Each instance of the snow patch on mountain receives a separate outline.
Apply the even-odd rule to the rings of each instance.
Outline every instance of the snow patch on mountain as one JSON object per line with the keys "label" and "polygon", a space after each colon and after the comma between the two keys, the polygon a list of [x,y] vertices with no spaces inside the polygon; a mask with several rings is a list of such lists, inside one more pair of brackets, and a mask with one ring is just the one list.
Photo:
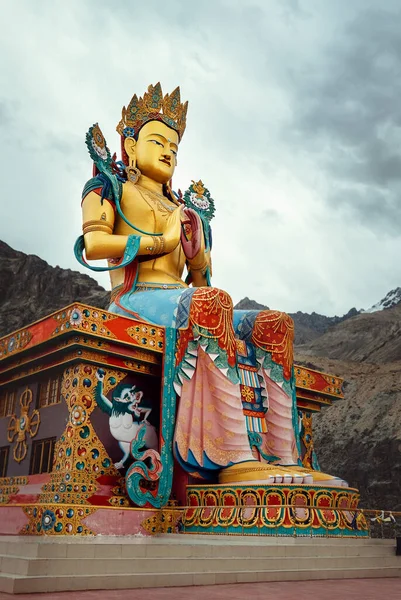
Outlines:
{"label": "snow patch on mountain", "polygon": [[362,310],[361,312],[366,313],[371,313],[391,308],[401,303],[401,286],[391,291],[381,300],[370,308],[366,310]]}

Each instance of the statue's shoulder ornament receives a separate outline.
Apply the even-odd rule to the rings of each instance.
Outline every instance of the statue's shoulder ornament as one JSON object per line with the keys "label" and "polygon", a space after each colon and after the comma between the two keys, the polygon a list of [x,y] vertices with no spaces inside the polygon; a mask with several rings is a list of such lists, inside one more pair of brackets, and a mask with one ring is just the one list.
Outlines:
{"label": "statue's shoulder ornament", "polygon": [[[82,200],[92,191],[96,191],[100,196],[102,205],[105,198],[112,203],[120,216],[134,229],[137,229],[129,223],[121,210],[120,203],[122,195],[122,186],[125,180],[123,173],[123,164],[115,161],[115,155],[112,157],[102,132],[98,124],[94,124],[88,131],[86,135],[86,143],[91,157],[94,163],[94,170],[93,177],[88,181],[84,187]],[[109,271],[126,267],[135,261],[137,256],[140,244],[140,236],[131,233],[128,237],[127,244],[123,256],[117,265],[102,267],[89,265],[84,256],[85,246],[84,235],[79,236],[74,245],[74,250],[75,256],[80,264],[94,271]]]}
{"label": "statue's shoulder ornament", "polygon": [[90,156],[94,164],[94,175],[85,185],[82,194],[82,200],[92,191],[98,192],[101,197],[101,204],[106,199],[112,203],[121,200],[122,192],[122,185],[125,180],[122,166],[115,160],[116,156],[111,154],[103,134],[97,123],[88,129],[86,136],[86,144],[88,148]]}
{"label": "statue's shoulder ornament", "polygon": [[215,204],[213,199],[210,194],[209,190],[206,188],[201,180],[196,183],[193,179],[191,184],[184,194],[183,197],[184,202],[187,207],[195,210],[204,221],[210,222],[214,216],[215,212]]}

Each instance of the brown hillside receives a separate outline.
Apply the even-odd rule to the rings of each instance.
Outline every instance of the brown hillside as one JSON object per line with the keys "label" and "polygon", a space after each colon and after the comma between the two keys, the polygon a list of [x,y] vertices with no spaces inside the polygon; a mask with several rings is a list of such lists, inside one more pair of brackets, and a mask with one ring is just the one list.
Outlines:
{"label": "brown hillside", "polygon": [[340,360],[347,360],[360,362],[383,363],[392,362],[401,360],[401,304],[393,308],[372,313],[363,313],[341,323],[328,330],[325,334],[314,340],[297,348],[302,355],[329,357]]}
{"label": "brown hillside", "polygon": [[84,274],[74,271],[51,266],[45,261],[34,255],[27,255],[13,249],[5,243],[0,241],[0,337],[31,323],[75,301],[81,301],[99,308],[106,308],[109,303],[110,293],[105,290],[92,278]]}
{"label": "brown hillside", "polygon": [[377,508],[401,510],[401,361],[378,364],[347,362],[324,358],[313,358],[297,352],[296,361],[317,369],[339,374],[345,379],[345,398],[314,417],[314,429],[317,454],[322,470],[342,477],[361,490],[361,505],[367,508]]}

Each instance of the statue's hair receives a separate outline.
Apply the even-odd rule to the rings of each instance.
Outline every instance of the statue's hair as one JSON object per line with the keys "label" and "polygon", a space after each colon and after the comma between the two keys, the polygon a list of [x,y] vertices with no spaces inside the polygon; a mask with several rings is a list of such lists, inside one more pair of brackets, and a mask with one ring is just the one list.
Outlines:
{"label": "statue's hair", "polygon": [[122,394],[125,390],[130,390],[136,386],[131,384],[125,383],[119,383],[114,389],[112,393],[113,398],[117,397],[121,398]]}

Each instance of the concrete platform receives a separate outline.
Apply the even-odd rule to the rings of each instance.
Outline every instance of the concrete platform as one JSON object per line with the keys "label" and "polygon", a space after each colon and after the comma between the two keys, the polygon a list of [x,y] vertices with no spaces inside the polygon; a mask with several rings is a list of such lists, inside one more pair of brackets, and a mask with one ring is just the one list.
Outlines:
{"label": "concrete platform", "polygon": [[[306,581],[301,584],[294,582],[237,584],[195,587],[189,591],[187,587],[182,588],[158,588],[144,589],[139,592],[135,590],[127,590],[123,592],[125,600],[158,600],[185,600],[189,597],[193,600],[202,600],[206,597],[212,600],[242,600],[247,597],[257,600],[316,600],[325,600],[338,597],[342,600],[379,600],[383,598],[401,598],[401,579],[374,580],[370,579],[353,579],[349,580]],[[66,592],[43,594],[22,594],[18,596],[18,600],[121,600],[122,594],[120,590],[110,591],[101,591]],[[13,596],[0,592],[0,600],[11,600]]]}
{"label": "concrete platform", "polygon": [[382,578],[401,578],[401,557],[395,557],[395,540],[319,538],[191,536],[171,535],[151,538],[139,537],[5,537],[0,537],[0,591],[15,594],[46,592],[54,592],[88,590],[111,590],[192,586],[205,586],[219,584],[345,579]]}

